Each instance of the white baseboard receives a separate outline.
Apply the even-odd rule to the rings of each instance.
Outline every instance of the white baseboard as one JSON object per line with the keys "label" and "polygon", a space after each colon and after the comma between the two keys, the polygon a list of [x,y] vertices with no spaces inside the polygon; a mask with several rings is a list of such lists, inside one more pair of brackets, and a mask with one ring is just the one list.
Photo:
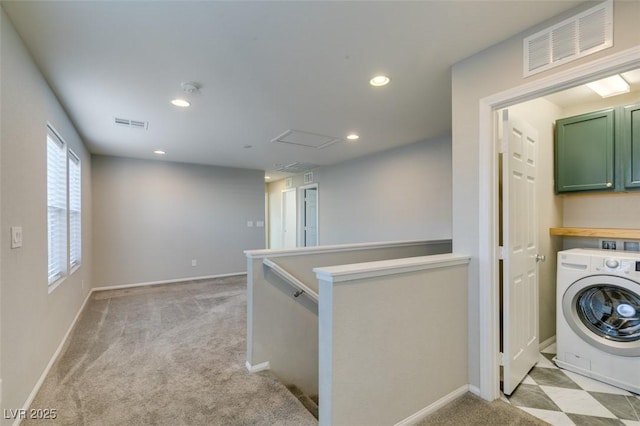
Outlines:
{"label": "white baseboard", "polygon": [[395,426],[415,425],[431,414],[464,394],[471,389],[469,385],[464,385],[433,403],[410,416],[395,424]]}
{"label": "white baseboard", "polygon": [[270,369],[270,365],[269,361],[263,362],[258,364],[254,366],[251,365],[249,361],[246,361],[246,367],[248,371],[252,373],[256,373],[260,371],[268,370]]}
{"label": "white baseboard", "polygon": [[473,393],[475,395],[480,397],[480,391],[479,387],[473,385],[469,385],[469,392]]}
{"label": "white baseboard", "polygon": [[187,281],[202,280],[207,279],[222,278],[226,277],[246,275],[246,272],[237,272],[231,273],[214,275],[195,277],[191,277],[167,280],[135,283],[120,285],[106,286],[96,287],[91,291],[101,291],[121,289],[137,287],[156,285],[175,283]]}
{"label": "white baseboard", "polygon": [[555,335],[551,337],[542,342],[540,342],[539,346],[539,350],[541,351],[546,348],[552,344],[556,342],[556,337]]}
{"label": "white baseboard", "polygon": [[[72,331],[84,309],[94,290],[90,290],[85,299],[67,330],[60,343],[35,385],[24,404],[22,408],[27,412],[53,365],[58,358]],[[19,426],[23,419],[16,419],[13,424],[13,426]]]}

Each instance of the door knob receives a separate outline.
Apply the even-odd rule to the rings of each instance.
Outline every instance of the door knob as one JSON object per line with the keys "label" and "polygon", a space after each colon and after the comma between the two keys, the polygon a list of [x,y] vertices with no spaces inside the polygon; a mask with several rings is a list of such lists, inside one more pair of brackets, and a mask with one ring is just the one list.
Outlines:
{"label": "door knob", "polygon": [[536,262],[544,262],[546,260],[546,256],[545,255],[537,254],[536,253],[535,258]]}

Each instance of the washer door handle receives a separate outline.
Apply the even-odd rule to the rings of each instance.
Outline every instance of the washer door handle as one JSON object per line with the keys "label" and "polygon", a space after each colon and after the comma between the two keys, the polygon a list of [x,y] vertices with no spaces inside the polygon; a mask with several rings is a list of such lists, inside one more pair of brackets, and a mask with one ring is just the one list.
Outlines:
{"label": "washer door handle", "polygon": [[535,258],[536,262],[544,262],[546,260],[546,256],[545,255],[537,254],[536,253]]}

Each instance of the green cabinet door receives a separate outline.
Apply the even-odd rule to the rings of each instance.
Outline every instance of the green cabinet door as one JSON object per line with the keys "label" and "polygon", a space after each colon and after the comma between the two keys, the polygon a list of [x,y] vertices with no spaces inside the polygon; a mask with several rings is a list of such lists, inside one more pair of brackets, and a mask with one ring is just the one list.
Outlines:
{"label": "green cabinet door", "polygon": [[567,118],[556,121],[556,148],[555,164],[556,178],[556,192],[561,193],[580,191],[592,191],[597,190],[614,191],[614,109],[604,110]]}
{"label": "green cabinet door", "polygon": [[621,130],[623,141],[621,145],[622,165],[624,169],[624,188],[629,189],[640,188],[640,103],[626,106],[623,109],[622,129]]}

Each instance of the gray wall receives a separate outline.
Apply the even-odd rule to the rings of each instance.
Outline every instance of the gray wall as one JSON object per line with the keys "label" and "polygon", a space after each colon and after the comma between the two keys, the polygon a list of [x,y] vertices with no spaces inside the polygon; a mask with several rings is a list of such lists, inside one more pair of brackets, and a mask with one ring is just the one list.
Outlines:
{"label": "gray wall", "polygon": [[614,47],[525,79],[522,74],[522,38],[576,13],[572,11],[503,42],[454,65],[452,71],[452,161],[454,173],[453,178],[453,232],[454,252],[469,254],[472,258],[469,271],[469,298],[470,302],[469,331],[469,382],[478,387],[480,378],[479,339],[479,321],[480,303],[472,303],[479,300],[479,228],[478,220],[480,209],[479,185],[480,155],[478,142],[479,138],[479,101],[483,98],[549,76],[638,45],[637,17],[640,13],[640,2],[616,2],[614,9]]}
{"label": "gray wall", "polygon": [[[319,209],[319,240],[321,245],[381,241],[450,239],[451,235],[451,140],[447,136],[413,144],[328,167],[322,167],[314,170],[314,183],[318,183]],[[271,227],[271,248],[278,248],[281,217],[281,193],[284,188],[283,181],[268,184],[270,204],[269,211]],[[302,175],[294,177],[294,186],[302,185]]]}
{"label": "gray wall", "polygon": [[[3,11],[1,13],[1,151],[1,225],[2,233],[1,256],[1,347],[2,409],[21,408],[62,340],[91,287],[91,187],[90,183],[91,163],[90,157],[76,131],[29,55]],[[82,222],[83,256],[82,265],[49,295],[48,291],[47,266],[46,128],[47,122],[51,123],[82,161]],[[10,226],[23,226],[23,248],[10,249]],[[4,418],[1,424],[10,424]]]}
{"label": "gray wall", "polygon": [[[465,306],[467,299],[467,267],[457,255],[445,256],[438,260],[441,264],[437,266],[428,264],[430,256],[417,258],[424,268],[406,272],[394,262],[375,262],[375,272],[367,276],[366,264],[357,264],[350,272],[348,266],[335,268],[329,267],[318,271],[320,289],[319,312],[319,372],[320,426],[329,426],[416,424],[425,417],[422,411],[443,399],[459,395],[467,390],[466,354],[467,350],[466,309],[456,312],[451,324],[443,325],[444,318],[452,319],[452,302]],[[328,277],[338,269],[338,276]],[[380,270],[389,275],[379,276]]]}
{"label": "gray wall", "polygon": [[[261,171],[101,156],[93,156],[92,180],[94,197],[94,285],[98,287],[152,282],[246,272],[246,265],[243,250],[264,248],[264,228],[254,226],[256,221],[264,221],[264,173]],[[247,227],[247,221],[253,221],[254,227]],[[192,259],[196,259],[197,266],[192,266]]]}

